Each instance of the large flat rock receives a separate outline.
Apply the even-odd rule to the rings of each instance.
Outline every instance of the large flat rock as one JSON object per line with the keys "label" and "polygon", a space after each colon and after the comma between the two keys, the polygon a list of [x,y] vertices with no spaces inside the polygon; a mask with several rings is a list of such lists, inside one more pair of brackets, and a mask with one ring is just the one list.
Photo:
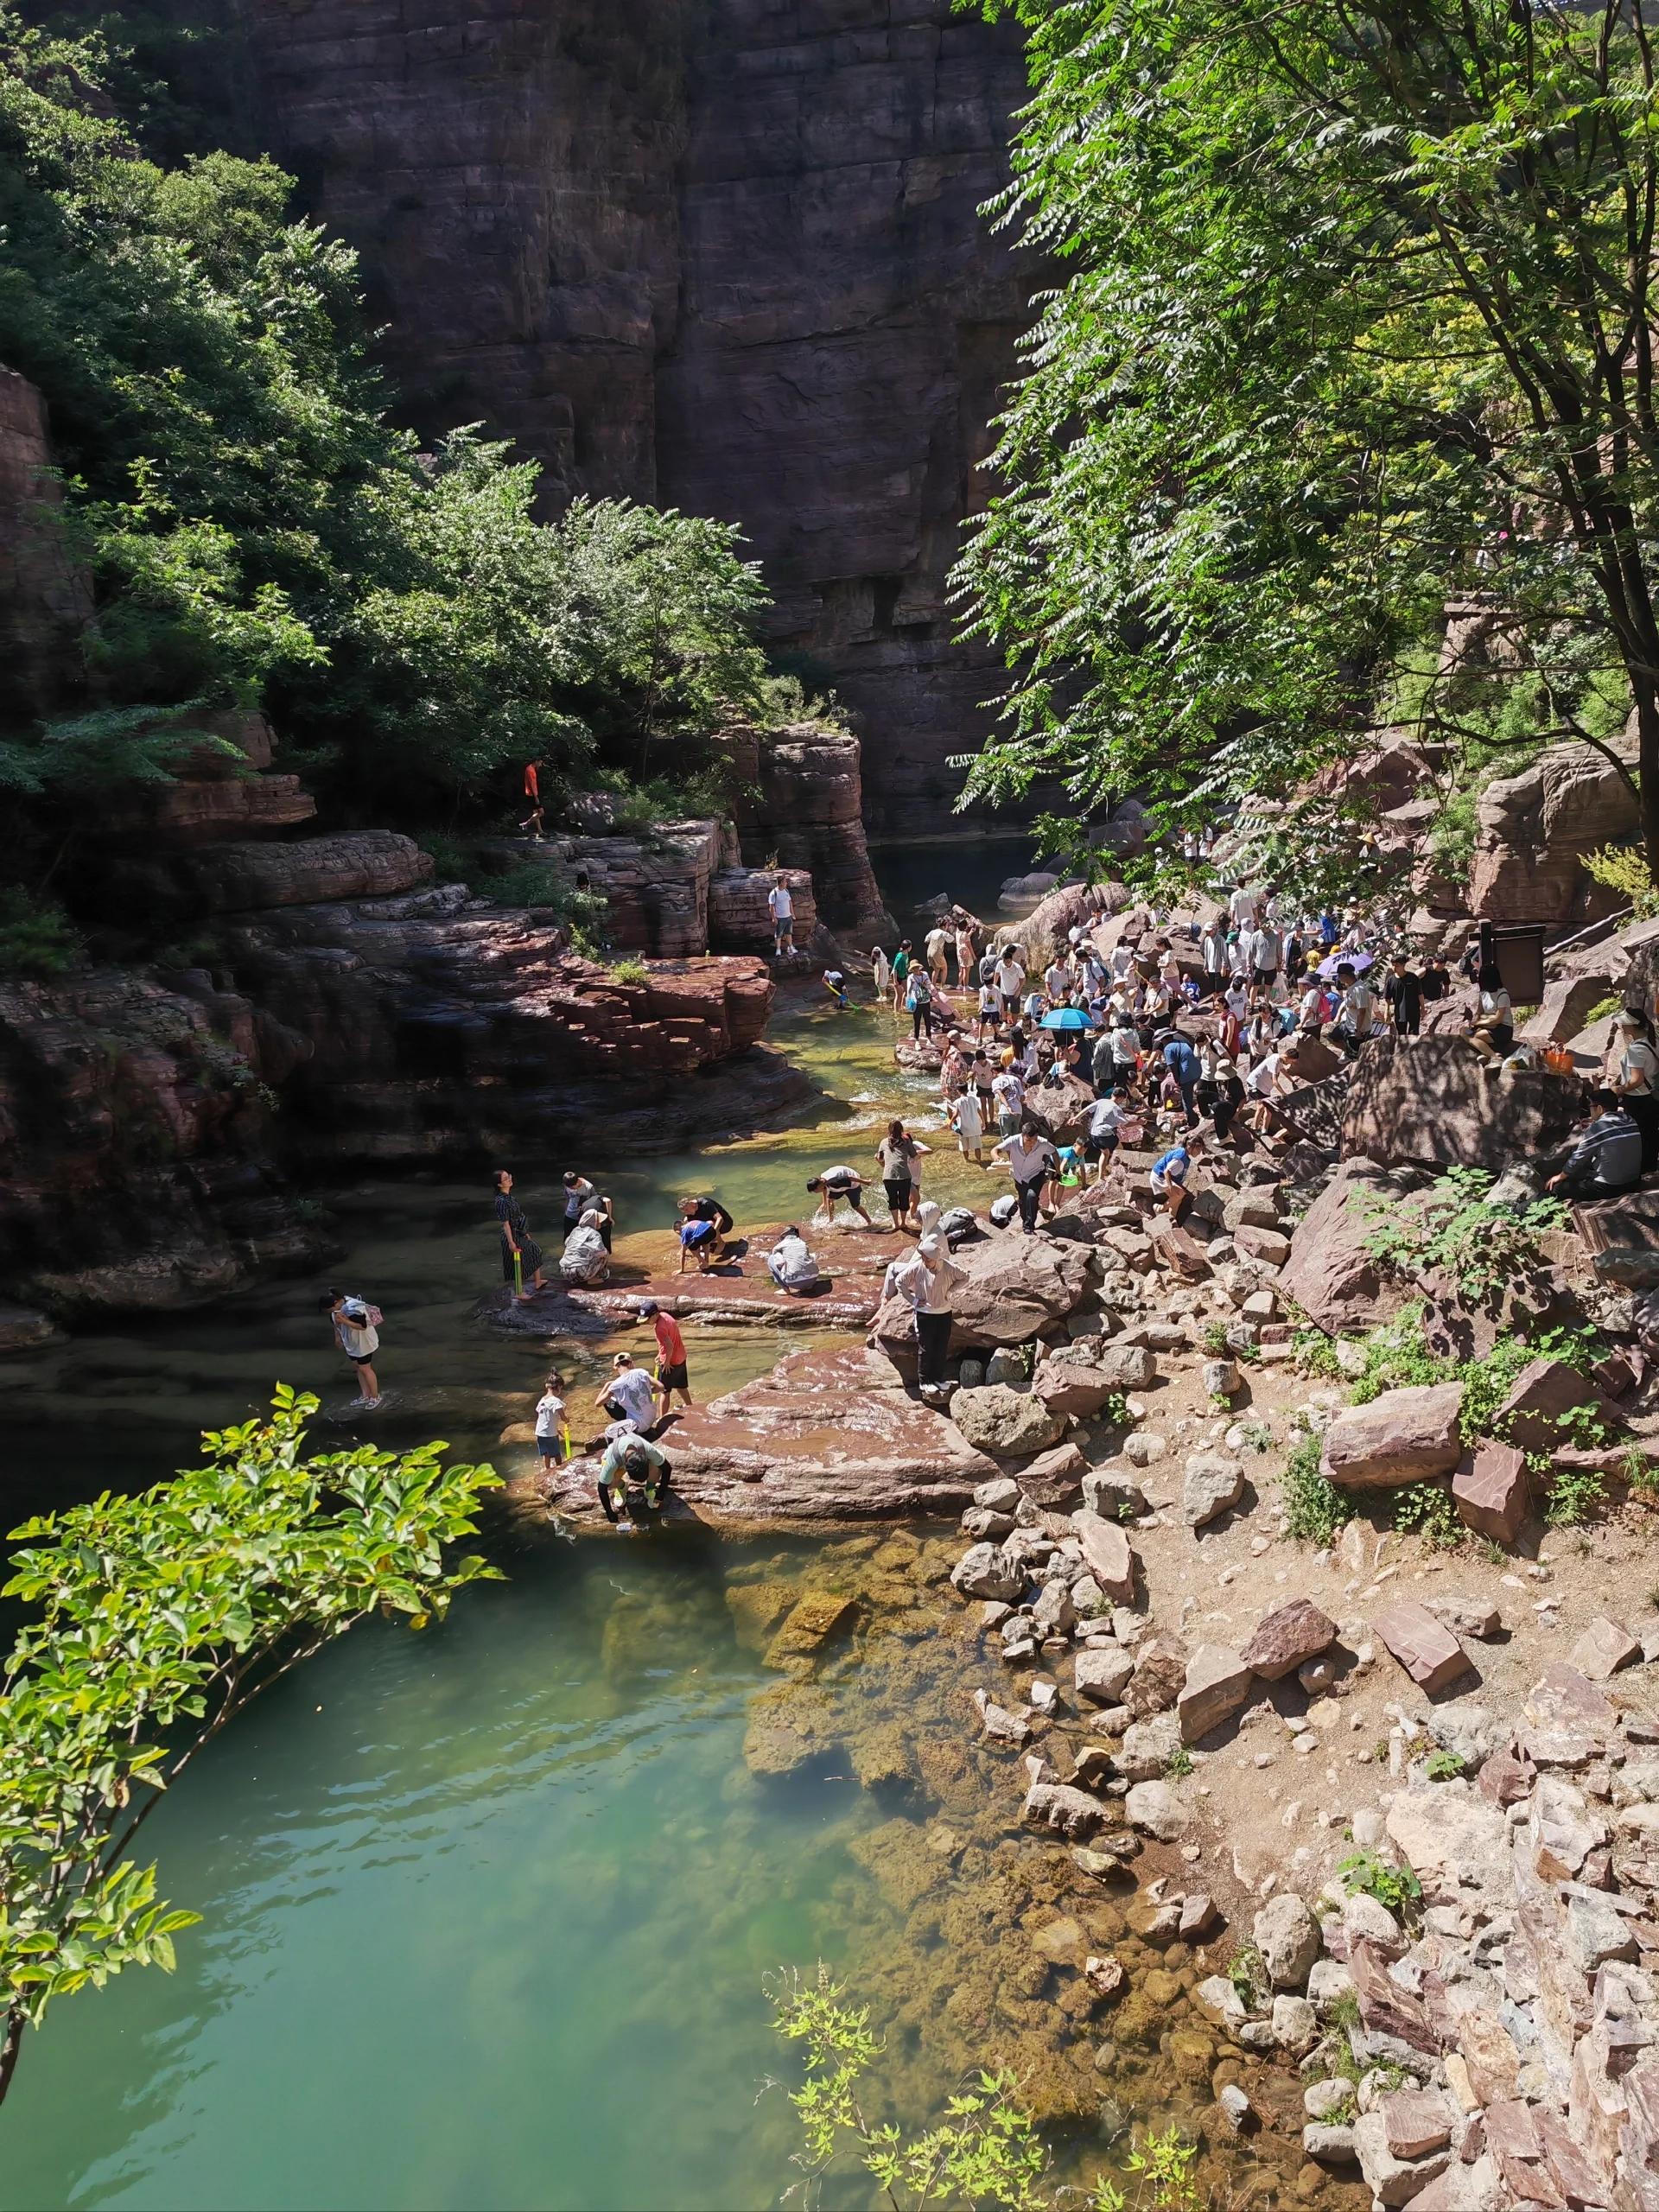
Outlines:
{"label": "large flat rock", "polygon": [[[677,1419],[659,1437],[675,1470],[670,1518],[691,1516],[712,1523],[780,1522],[809,1527],[835,1522],[960,1512],[970,1502],[974,1487],[1001,1471],[995,1461],[970,1446],[950,1421],[909,1392],[892,1364],[880,1354],[855,1347],[791,1352],[766,1376]],[[586,1459],[554,1471],[545,1491],[550,1504],[582,1522],[601,1522],[594,1486],[594,1461]]]}

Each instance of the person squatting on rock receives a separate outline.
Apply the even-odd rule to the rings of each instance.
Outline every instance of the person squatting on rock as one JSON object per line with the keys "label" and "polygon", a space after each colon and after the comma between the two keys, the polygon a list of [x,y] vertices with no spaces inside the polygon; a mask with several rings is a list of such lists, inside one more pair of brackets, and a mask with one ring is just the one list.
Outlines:
{"label": "person squatting on rock", "polygon": [[379,1345],[378,1327],[383,1317],[378,1307],[358,1297],[331,1289],[321,1300],[322,1309],[329,1313],[339,1347],[355,1368],[359,1388],[358,1396],[349,1403],[352,1410],[373,1410],[382,1403],[373,1359]]}
{"label": "person squatting on rock", "polygon": [[609,1438],[596,1473],[596,1495],[607,1520],[620,1534],[636,1534],[636,1527],[627,1510],[627,1486],[631,1484],[643,1490],[647,1509],[658,1510],[671,1483],[672,1465],[660,1447],[637,1432],[625,1430]]}
{"label": "person squatting on rock", "polygon": [[620,1351],[614,1355],[612,1374],[594,1400],[594,1403],[609,1415],[613,1423],[629,1424],[643,1436],[655,1428],[658,1418],[657,1401],[661,1398],[665,1411],[668,1389],[634,1363],[631,1353]]}
{"label": "person squatting on rock", "polygon": [[767,1268],[774,1282],[789,1294],[802,1294],[816,1287],[821,1277],[819,1264],[809,1249],[797,1224],[788,1224],[767,1258]]}

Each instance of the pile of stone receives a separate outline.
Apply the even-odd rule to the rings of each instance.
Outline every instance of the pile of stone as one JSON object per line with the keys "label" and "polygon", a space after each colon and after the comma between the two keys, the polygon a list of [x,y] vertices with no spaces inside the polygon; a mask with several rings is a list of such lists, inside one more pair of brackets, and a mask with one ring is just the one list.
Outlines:
{"label": "pile of stone", "polygon": [[[1377,2206],[1417,2205],[1422,2212],[1496,2212],[1507,2206],[1647,2208],[1659,2202],[1659,1717],[1614,1701],[1575,1668],[1550,1668],[1524,1700],[1518,1726],[1506,1736],[1478,1707],[1403,1716],[1395,1738],[1404,1786],[1356,1825],[1363,1846],[1348,1878],[1310,1904],[1289,1894],[1273,1897],[1254,1917],[1254,1949],[1198,1987],[1198,2001],[1241,2046],[1294,2056],[1305,2078],[1305,2152],[1338,2171],[1357,2165]],[[1382,1854],[1387,1846],[1416,1878],[1419,1899]],[[1423,1751],[1437,1732],[1456,1759]],[[1454,1780],[1431,1780],[1450,1763],[1462,1770]]]}

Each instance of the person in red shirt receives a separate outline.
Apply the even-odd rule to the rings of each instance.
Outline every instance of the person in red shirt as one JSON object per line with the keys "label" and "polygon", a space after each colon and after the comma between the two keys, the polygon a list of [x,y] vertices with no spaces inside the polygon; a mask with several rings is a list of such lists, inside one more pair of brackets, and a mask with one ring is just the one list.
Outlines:
{"label": "person in red shirt", "polygon": [[520,828],[530,831],[534,838],[540,839],[544,834],[544,815],[539,788],[539,762],[525,763],[524,772],[524,795],[530,806],[529,815],[518,823]]}
{"label": "person in red shirt", "polygon": [[637,1319],[652,1322],[658,1351],[658,1379],[664,1391],[664,1413],[671,1409],[674,1395],[677,1392],[688,1411],[694,1406],[689,1386],[687,1353],[683,1334],[675,1319],[662,1311],[656,1300],[642,1300],[636,1308]]}

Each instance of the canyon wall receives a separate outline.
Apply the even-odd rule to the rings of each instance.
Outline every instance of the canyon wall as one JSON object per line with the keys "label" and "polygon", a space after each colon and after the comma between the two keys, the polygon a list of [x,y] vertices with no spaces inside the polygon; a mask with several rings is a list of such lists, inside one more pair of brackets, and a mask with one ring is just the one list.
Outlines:
{"label": "canyon wall", "polygon": [[741,523],[776,597],[772,641],[860,715],[866,740],[866,816],[877,831],[931,830],[962,779],[944,764],[983,735],[994,673],[982,655],[953,642],[944,588],[1034,276],[976,211],[1006,181],[1008,118],[1025,86],[1016,34],[954,15],[949,0],[242,0],[210,95],[225,130],[292,168],[310,209],[358,246],[405,411],[428,434],[480,417],[540,459],[550,498],[620,493]]}

